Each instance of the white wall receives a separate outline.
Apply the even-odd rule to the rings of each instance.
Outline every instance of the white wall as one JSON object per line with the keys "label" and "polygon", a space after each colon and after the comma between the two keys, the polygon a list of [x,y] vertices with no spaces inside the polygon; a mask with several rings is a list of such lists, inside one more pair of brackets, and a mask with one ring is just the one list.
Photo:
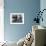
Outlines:
{"label": "white wall", "polygon": [[3,9],[4,5],[4,1],[2,0],[0,0],[0,42],[3,42],[4,40],[4,7]]}

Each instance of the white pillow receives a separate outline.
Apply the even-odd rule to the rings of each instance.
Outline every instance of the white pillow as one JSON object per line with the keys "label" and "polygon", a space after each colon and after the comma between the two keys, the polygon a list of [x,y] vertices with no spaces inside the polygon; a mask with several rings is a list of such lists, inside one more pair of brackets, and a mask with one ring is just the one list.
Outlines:
{"label": "white pillow", "polygon": [[17,46],[23,46],[25,38],[25,37],[21,39],[17,42]]}

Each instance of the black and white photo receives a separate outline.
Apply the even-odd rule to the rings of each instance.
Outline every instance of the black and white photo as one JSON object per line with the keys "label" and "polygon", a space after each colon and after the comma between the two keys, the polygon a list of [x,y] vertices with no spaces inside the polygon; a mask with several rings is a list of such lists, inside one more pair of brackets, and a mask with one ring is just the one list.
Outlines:
{"label": "black and white photo", "polygon": [[10,24],[24,24],[24,13],[10,13]]}

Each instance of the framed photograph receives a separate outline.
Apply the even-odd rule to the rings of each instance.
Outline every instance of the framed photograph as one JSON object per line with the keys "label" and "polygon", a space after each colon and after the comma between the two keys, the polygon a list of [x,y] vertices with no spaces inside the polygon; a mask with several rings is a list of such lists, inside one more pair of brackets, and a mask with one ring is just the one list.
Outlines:
{"label": "framed photograph", "polygon": [[24,13],[10,13],[10,24],[24,24]]}

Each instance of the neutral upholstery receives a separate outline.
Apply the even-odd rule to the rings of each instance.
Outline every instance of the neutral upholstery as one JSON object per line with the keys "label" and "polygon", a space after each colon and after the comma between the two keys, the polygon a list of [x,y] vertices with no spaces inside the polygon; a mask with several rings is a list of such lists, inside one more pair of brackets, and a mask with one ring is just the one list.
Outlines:
{"label": "neutral upholstery", "polygon": [[32,27],[32,32],[34,36],[34,41],[32,45],[33,46],[44,46],[46,43],[46,28],[41,27],[41,26],[36,25]]}

